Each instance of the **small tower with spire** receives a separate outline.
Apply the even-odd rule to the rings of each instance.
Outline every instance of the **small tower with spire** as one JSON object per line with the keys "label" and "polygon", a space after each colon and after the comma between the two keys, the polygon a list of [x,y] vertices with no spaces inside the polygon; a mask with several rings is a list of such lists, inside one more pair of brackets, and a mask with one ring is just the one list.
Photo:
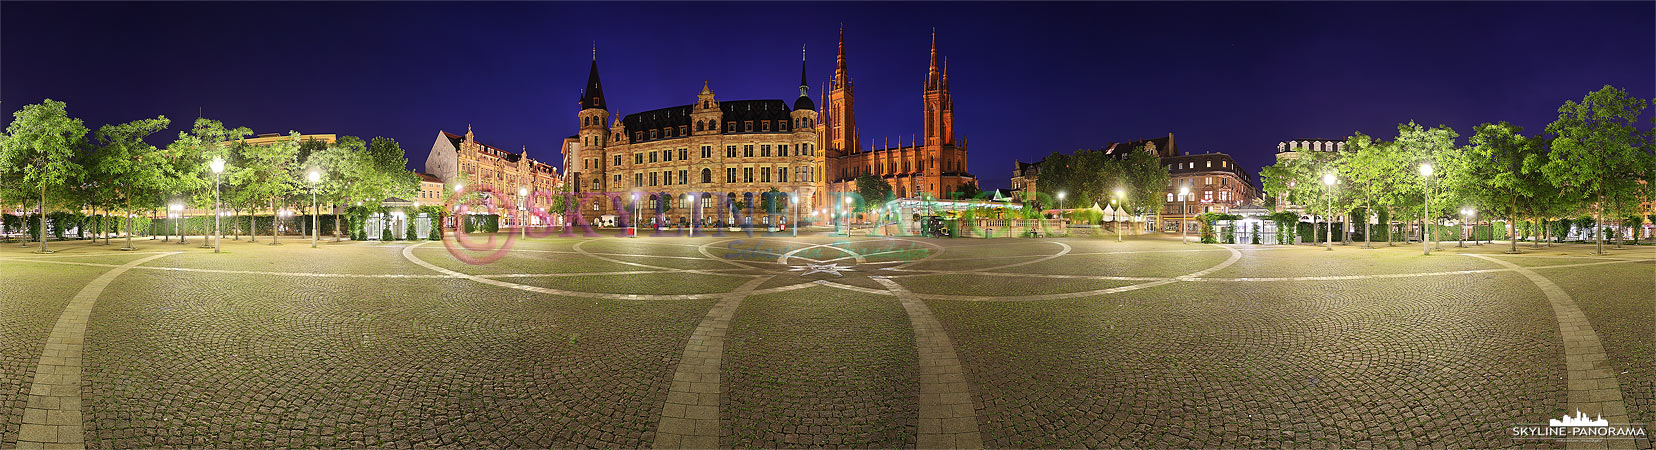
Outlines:
{"label": "small tower with spire", "polygon": [[723,111],[714,93],[710,88],[708,81],[704,80],[703,86],[697,95],[697,99],[691,107],[691,119],[693,123],[691,130],[692,135],[706,135],[721,134],[722,127]]}
{"label": "small tower with spire", "polygon": [[594,44],[592,61],[589,70],[588,78],[581,95],[578,119],[581,125],[579,131],[580,146],[566,168],[566,173],[571,175],[576,183],[575,188],[582,191],[602,191],[604,149],[610,140],[609,115],[601,83],[596,56],[596,48]]}

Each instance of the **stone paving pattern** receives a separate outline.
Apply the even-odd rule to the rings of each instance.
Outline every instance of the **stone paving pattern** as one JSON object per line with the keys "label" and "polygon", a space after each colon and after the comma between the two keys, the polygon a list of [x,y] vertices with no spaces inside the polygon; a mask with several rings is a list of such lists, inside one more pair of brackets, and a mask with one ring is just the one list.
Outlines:
{"label": "stone paving pattern", "polygon": [[[708,351],[718,351],[716,415],[718,445],[732,447],[942,447],[927,419],[946,411],[975,425],[975,439],[986,447],[1559,448],[1557,441],[1512,441],[1509,427],[1554,418],[1570,409],[1566,337],[1542,287],[1508,265],[1465,255],[1477,253],[1535,271],[1569,295],[1600,344],[1630,419],[1649,424],[1656,414],[1656,352],[1650,324],[1656,322],[1656,249],[1638,246],[1595,258],[1582,245],[1560,245],[1503,256],[1506,245],[1452,247],[1421,257],[1418,245],[1387,247],[1212,246],[1149,238],[889,240],[816,236],[756,238],[733,233],[719,238],[529,239],[492,265],[458,261],[438,244],[324,242],[322,250],[285,237],[281,246],[225,240],[228,256],[189,246],[138,240],[138,253],[71,242],[52,245],[60,254],[38,259],[12,244],[0,253],[0,447],[15,447],[30,387],[69,298],[106,270],[161,252],[184,252],[146,262],[115,278],[90,310],[80,380],[85,442],[91,447],[671,447],[663,433],[675,408],[674,388],[687,367],[706,374]],[[928,384],[965,390],[968,407],[927,409]],[[721,311],[730,313],[721,350],[695,335]],[[761,243],[770,261],[724,260],[734,242]],[[797,266],[832,261],[852,270],[802,276]],[[962,380],[928,369],[952,352]],[[920,259],[846,254],[911,248]],[[655,294],[627,300],[613,293]],[[935,430],[966,432],[960,423]]]}
{"label": "stone paving pattern", "polygon": [[748,297],[737,311],[725,346],[726,360],[721,378],[727,383],[720,411],[730,425],[721,446],[737,448],[766,447],[824,447],[914,448],[918,429],[919,375],[913,335],[906,315],[895,299],[813,286],[805,290]]}

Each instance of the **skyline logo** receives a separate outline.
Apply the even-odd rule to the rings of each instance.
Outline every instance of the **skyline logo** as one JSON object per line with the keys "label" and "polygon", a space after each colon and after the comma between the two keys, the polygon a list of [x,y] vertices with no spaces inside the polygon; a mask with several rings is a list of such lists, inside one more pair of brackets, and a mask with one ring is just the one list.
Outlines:
{"label": "skyline logo", "polygon": [[1575,417],[1571,417],[1567,414],[1558,419],[1553,419],[1549,420],[1549,426],[1554,427],[1585,427],[1589,426],[1596,427],[1605,427],[1609,426],[1609,422],[1602,418],[1602,413],[1598,415],[1596,419],[1588,419],[1578,408]]}
{"label": "skyline logo", "polygon": [[1567,413],[1556,419],[1550,419],[1545,426],[1538,423],[1516,425],[1510,428],[1511,436],[1515,441],[1534,440],[1550,440],[1562,442],[1600,442],[1610,440],[1624,440],[1643,439],[1647,437],[1643,424],[1636,423],[1612,424],[1602,417],[1602,412],[1591,418],[1578,409],[1573,417]]}

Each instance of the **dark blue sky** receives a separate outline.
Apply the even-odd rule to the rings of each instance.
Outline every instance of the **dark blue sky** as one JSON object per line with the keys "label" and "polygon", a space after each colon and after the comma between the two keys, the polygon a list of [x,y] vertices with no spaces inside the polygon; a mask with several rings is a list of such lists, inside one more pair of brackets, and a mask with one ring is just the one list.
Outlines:
{"label": "dark blue sky", "polygon": [[801,45],[807,45],[813,98],[832,73],[837,26],[844,23],[862,137],[881,139],[918,133],[930,29],[937,27],[940,55],[949,59],[959,136],[971,142],[971,170],[986,187],[1006,187],[1014,159],[1033,161],[1049,153],[1175,133],[1183,151],[1231,153],[1252,172],[1272,161],[1277,141],[1306,137],[1342,138],[1355,131],[1391,137],[1398,122],[1447,123],[1466,135],[1477,123],[1508,120],[1537,132],[1555,117],[1558,105],[1608,83],[1644,98],[1656,95],[1656,3],[942,3],[132,3],[114,4],[5,2],[0,7],[0,107],[6,114],[47,97],[63,101],[91,126],[164,114],[175,121],[167,141],[203,108],[206,116],[260,132],[334,133],[399,139],[418,169],[439,129],[462,133],[470,123],[484,143],[515,150],[526,145],[533,158],[558,162],[558,142],[576,130],[575,103],[596,41],[608,104],[622,114],[690,103],[705,79],[721,99],[795,98]]}

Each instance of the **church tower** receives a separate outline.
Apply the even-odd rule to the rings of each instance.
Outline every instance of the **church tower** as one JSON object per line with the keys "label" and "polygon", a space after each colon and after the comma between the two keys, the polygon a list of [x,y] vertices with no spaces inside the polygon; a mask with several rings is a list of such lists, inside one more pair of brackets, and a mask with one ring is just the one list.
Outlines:
{"label": "church tower", "polygon": [[594,50],[593,59],[590,67],[588,79],[581,97],[578,118],[581,124],[579,132],[580,145],[576,152],[576,157],[571,163],[581,165],[566,167],[566,172],[573,173],[574,189],[578,191],[602,191],[604,178],[604,149],[609,140],[609,117],[601,84]]}
{"label": "church tower", "polygon": [[[853,83],[847,72],[843,25],[840,32],[835,72],[827,93],[826,110],[826,156],[832,158],[857,153],[859,140],[857,136],[854,115]],[[838,178],[841,174],[827,174],[831,177]]]}
{"label": "church tower", "polygon": [[[815,209],[817,188],[821,175],[824,165],[823,151],[813,148],[796,148],[792,156],[796,164],[791,175],[796,182],[812,182],[797,194],[801,203],[793,207],[808,211]],[[815,104],[810,97],[806,71],[806,58],[802,47],[801,81],[799,87],[800,96],[794,101],[790,115],[793,122],[792,130],[795,137],[795,142],[807,142],[800,147],[814,145],[809,143],[820,142],[816,124],[818,116]]]}

